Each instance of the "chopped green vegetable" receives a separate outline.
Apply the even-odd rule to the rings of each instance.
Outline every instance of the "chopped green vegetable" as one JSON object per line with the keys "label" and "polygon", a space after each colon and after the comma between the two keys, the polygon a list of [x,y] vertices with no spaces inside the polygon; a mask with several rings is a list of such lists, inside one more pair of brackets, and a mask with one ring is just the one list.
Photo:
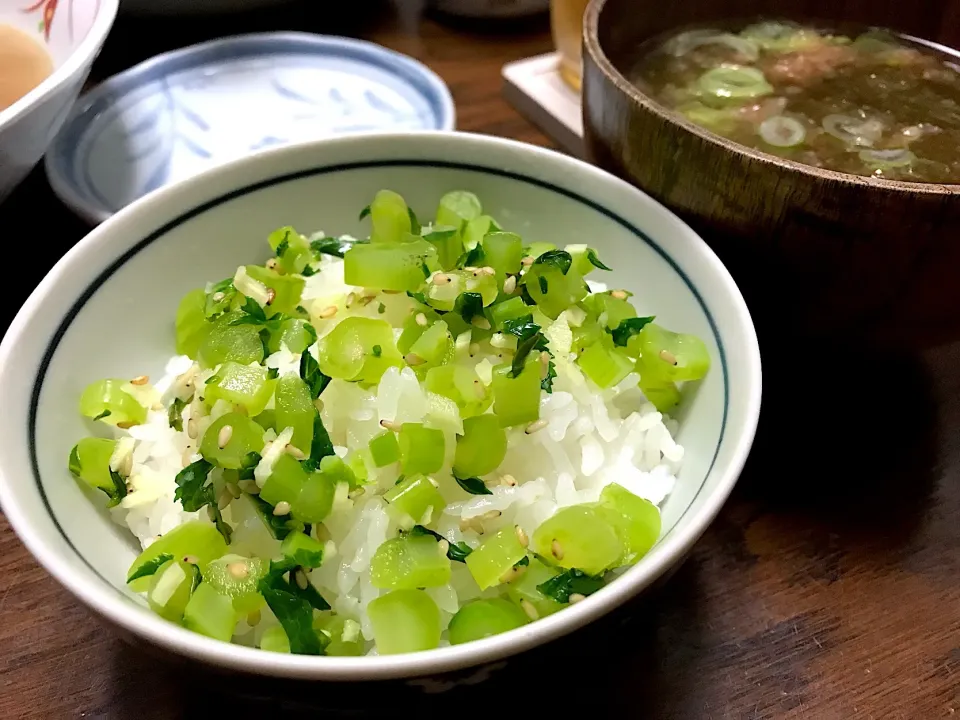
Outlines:
{"label": "chopped green vegetable", "polygon": [[[456,562],[465,562],[465,558],[474,550],[470,547],[464,541],[450,543],[446,554],[449,559]],[[421,525],[416,525],[409,531],[411,535],[429,535],[440,541],[446,539],[438,533]]]}
{"label": "chopped green vegetable", "polygon": [[527,549],[522,541],[526,538],[517,527],[509,526],[500,530],[475,549],[465,560],[468,569],[482,591],[509,579],[508,572],[526,556]]}
{"label": "chopped green vegetable", "polygon": [[450,580],[451,574],[450,561],[446,554],[446,548],[430,535],[412,533],[388,540],[379,546],[371,559],[370,578],[374,587],[386,589],[410,589],[445,586]]}
{"label": "chopped green vegetable", "polygon": [[458,438],[453,466],[454,474],[463,487],[460,477],[487,475],[497,469],[505,457],[507,449],[506,435],[497,417],[491,413],[468,418],[463,421],[463,436]]}
{"label": "chopped green vegetable", "polygon": [[577,568],[591,575],[599,575],[618,564],[624,552],[624,547],[616,531],[593,507],[586,505],[575,505],[562,508],[544,522],[533,532],[532,545],[535,552],[562,568]]}
{"label": "chopped green vegetable", "polygon": [[454,479],[461,488],[472,495],[491,495],[492,493],[480,478],[476,477],[464,477],[454,474]]}
{"label": "chopped green vegetable", "polygon": [[473,600],[461,607],[451,620],[448,629],[451,644],[455,645],[482,639],[520,627],[528,623],[529,619],[523,611],[512,603],[501,598]]}
{"label": "chopped green vegetable", "polygon": [[611,331],[611,334],[615,345],[626,348],[631,338],[639,333],[643,328],[654,320],[653,316],[648,317],[639,317],[627,318],[621,321],[617,327]]}
{"label": "chopped green vegetable", "polygon": [[175,323],[176,341],[175,349],[178,354],[186,355],[193,359],[196,358],[200,346],[209,331],[210,326],[207,320],[206,312],[207,294],[203,289],[197,289],[189,292],[182,298],[177,311]]}
{"label": "chopped green vegetable", "polygon": [[110,506],[116,506],[127,493],[126,484],[110,468],[110,462],[118,441],[100,438],[82,438],[71,451],[68,466],[71,473],[91,487],[102,491],[108,496]]}
{"label": "chopped green vegetable", "polygon": [[420,423],[403,423],[398,434],[399,452],[402,472],[406,475],[427,474],[436,472],[442,467],[445,449],[444,436],[441,430],[426,427]]}
{"label": "chopped green vegetable", "polygon": [[373,600],[369,603],[367,611],[372,627],[378,653],[383,655],[422,651],[435,648],[439,645],[441,633],[441,619],[438,607],[425,591],[417,589],[400,589],[388,593]]}
{"label": "chopped green vegetable", "polygon": [[80,399],[80,413],[87,417],[102,421],[108,424],[126,428],[144,423],[146,419],[146,409],[131,395],[122,389],[127,381],[119,379],[106,379],[91,383],[84,390]]}
{"label": "chopped green vegetable", "polygon": [[174,559],[189,558],[203,573],[210,561],[227,553],[227,545],[223,537],[212,524],[197,519],[185,523],[162,535],[144,550],[133,563],[128,571],[127,582],[134,592],[145,592],[150,586],[149,576],[137,577],[144,567],[163,555],[169,555]]}
{"label": "chopped green vegetable", "polygon": [[387,430],[380,433],[370,440],[369,445],[370,452],[375,465],[378,467],[384,467],[398,461],[400,456],[399,451],[399,445],[395,433]]}
{"label": "chopped green vegetable", "polygon": [[439,516],[446,504],[433,482],[423,474],[404,478],[384,494],[384,500],[388,503],[387,511],[402,528],[409,530],[415,525],[428,525]]}
{"label": "chopped green vegetable", "polygon": [[208,476],[213,467],[208,461],[202,459],[192,463],[179,472],[175,479],[177,487],[174,498],[180,502],[185,512],[195,512],[208,505],[217,530],[229,544],[232,534],[232,528],[224,521],[220,512],[214,492],[213,484],[208,482]]}
{"label": "chopped green vegetable", "polygon": [[187,603],[183,611],[183,625],[188,629],[211,638],[227,642],[231,640],[239,618],[230,598],[217,592],[210,583],[201,582]]}

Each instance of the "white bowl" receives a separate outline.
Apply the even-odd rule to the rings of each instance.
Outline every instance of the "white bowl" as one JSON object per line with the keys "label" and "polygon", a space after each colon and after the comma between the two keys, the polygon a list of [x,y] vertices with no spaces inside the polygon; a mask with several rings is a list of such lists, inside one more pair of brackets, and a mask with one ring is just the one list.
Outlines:
{"label": "white bowl", "polygon": [[43,82],[7,109],[0,111],[0,202],[14,188],[39,160],[66,118],[86,79],[92,64],[99,53],[112,26],[118,9],[118,0],[67,0],[58,4],[57,0],[39,0],[35,3],[26,3],[21,0],[0,0],[0,24],[11,25],[32,35],[46,47],[53,60],[54,72]]}
{"label": "white bowl", "polygon": [[[427,675],[479,665],[531,648],[589,623],[634,596],[683,559],[721,507],[735,483],[752,443],[760,409],[761,377],[759,349],[750,316],[736,285],[714,254],[694,232],[648,196],[603,171],[564,155],[516,142],[462,133],[418,133],[343,137],[278,148],[250,156],[150,194],[106,221],[67,253],[28,299],[0,344],[0,389],[7,421],[0,438],[0,501],[12,526],[39,561],[71,592],[114,624],[163,648],[221,667],[266,675],[319,680],[377,680]],[[221,643],[169,624],[149,611],[142,600],[125,589],[125,573],[137,550],[132,539],[93,504],[65,468],[70,447],[88,431],[77,411],[78,394],[93,379],[160,373],[172,350],[172,320],[180,297],[189,289],[233,272],[238,264],[267,259],[266,235],[280,225],[361,234],[357,213],[381,187],[399,189],[418,213],[428,213],[446,190],[464,189],[476,192],[489,212],[526,238],[549,239],[558,244],[588,241],[614,270],[604,280],[635,292],[639,310],[657,315],[666,326],[704,337],[715,361],[709,375],[685,399],[678,439],[687,450],[676,488],[663,507],[664,533],[654,549],[620,578],[582,602],[528,626],[481,641],[409,655],[351,658],[282,655]]]}

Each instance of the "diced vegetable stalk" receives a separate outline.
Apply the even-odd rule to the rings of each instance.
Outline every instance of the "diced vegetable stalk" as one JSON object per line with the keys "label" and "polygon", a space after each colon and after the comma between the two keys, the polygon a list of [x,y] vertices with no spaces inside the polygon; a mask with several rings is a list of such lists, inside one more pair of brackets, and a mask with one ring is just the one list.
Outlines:
{"label": "diced vegetable stalk", "polygon": [[211,584],[206,582],[201,582],[186,605],[183,614],[183,624],[186,628],[203,635],[226,642],[231,640],[239,618],[230,598],[217,592]]}
{"label": "diced vegetable stalk", "polygon": [[202,393],[209,405],[220,398],[234,405],[239,405],[245,408],[248,416],[253,417],[263,411],[273,391],[273,383],[269,382],[267,368],[257,365],[243,365],[233,362],[225,362],[207,382]]}
{"label": "diced vegetable stalk", "polygon": [[421,239],[408,242],[384,244],[357,244],[344,257],[344,279],[348,284],[394,291],[417,291],[431,274],[440,269],[436,248],[426,240]]}
{"label": "diced vegetable stalk", "polygon": [[436,648],[439,644],[441,632],[441,618],[437,605],[427,593],[418,589],[395,590],[369,602],[367,611],[372,627],[378,653],[383,655],[422,651]]}
{"label": "diced vegetable stalk", "polygon": [[631,303],[625,298],[616,297],[609,292],[589,294],[580,304],[587,312],[590,319],[599,322],[602,326],[611,331],[617,328],[625,320],[636,317],[637,313]]}
{"label": "diced vegetable stalk", "polygon": [[424,234],[424,238],[437,248],[438,259],[442,269],[449,270],[453,268],[463,251],[463,244],[459,230],[455,227],[435,226],[428,232]]}
{"label": "diced vegetable stalk", "polygon": [[451,566],[444,547],[431,535],[406,535],[385,541],[375,552],[371,561],[371,582],[374,587],[389,589],[410,589],[445,586],[451,579]]}
{"label": "diced vegetable stalk", "polygon": [[384,500],[388,503],[387,511],[403,529],[408,530],[415,525],[429,525],[434,519],[439,517],[446,504],[442,496],[430,479],[422,474],[404,478],[384,494]]}
{"label": "diced vegetable stalk", "polygon": [[530,357],[517,377],[511,377],[511,364],[498,365],[494,368],[492,378],[492,388],[494,400],[494,412],[503,427],[532,423],[538,419],[541,390],[541,363],[539,357]]}
{"label": "diced vegetable stalk", "polygon": [[601,338],[601,340],[587,345],[577,359],[577,363],[582,371],[600,388],[609,388],[619,384],[634,368],[634,363],[631,359],[614,347],[611,341],[606,338]]}
{"label": "diced vegetable stalk", "polygon": [[211,523],[199,520],[186,522],[161,536],[144,550],[133,563],[128,572],[128,585],[135,592],[145,592],[151,585],[151,574],[143,574],[150,571],[152,566],[155,573],[157,559],[163,556],[180,560],[188,558],[192,564],[196,564],[202,575],[211,561],[227,553],[227,545],[223,537]]}
{"label": "diced vegetable stalk", "polygon": [[376,467],[383,467],[399,461],[399,445],[395,433],[388,430],[380,433],[370,440],[369,445],[370,453]]}
{"label": "diced vegetable stalk", "polygon": [[412,232],[409,210],[407,205],[402,196],[390,190],[379,190],[369,208],[369,214],[372,227],[370,237],[371,243],[399,243],[403,237]]}
{"label": "diced vegetable stalk", "polygon": [[527,549],[525,543],[526,537],[518,527],[510,526],[501,529],[466,557],[465,562],[471,574],[482,591],[510,579],[509,571],[526,556]]}
{"label": "diced vegetable stalk", "polygon": [[287,374],[277,379],[275,395],[275,421],[278,428],[294,428],[291,444],[306,455],[310,454],[316,412],[309,388],[298,375]]}
{"label": "diced vegetable stalk", "polygon": [[467,418],[484,413],[490,406],[493,400],[493,394],[482,382],[473,368],[458,364],[450,364],[431,368],[426,372],[425,385],[427,390],[450,399],[457,405],[461,418]]}
{"label": "diced vegetable stalk", "polygon": [[485,236],[482,243],[485,265],[493,267],[496,272],[496,277],[500,287],[502,287],[507,274],[516,274],[520,271],[523,254],[522,239],[517,234],[506,232],[494,232]]}
{"label": "diced vegetable stalk", "polygon": [[230,598],[236,611],[241,614],[249,614],[263,607],[264,601],[257,588],[260,579],[266,574],[267,564],[259,558],[249,558],[234,554],[228,554],[209,563],[203,575],[203,582],[208,583],[220,594]]}
{"label": "diced vegetable stalk", "polygon": [[373,384],[378,383],[384,372],[390,367],[403,367],[403,359],[396,346],[391,326],[386,321],[362,317],[350,317],[343,320],[318,342],[319,367],[324,374],[334,378]]}
{"label": "diced vegetable stalk", "polygon": [[534,242],[527,246],[524,254],[527,256],[536,259],[547,252],[556,250],[557,248],[555,244],[547,242]]}
{"label": "diced vegetable stalk", "polygon": [[573,267],[581,276],[585,276],[599,268],[608,269],[600,260],[595,250],[584,244],[576,244],[574,245],[568,245],[563,249],[571,255],[573,263]]}
{"label": "diced vegetable stalk", "polygon": [[481,215],[469,221],[468,221],[463,231],[463,244],[466,250],[471,250],[481,243],[486,234],[498,231],[499,228],[493,218],[488,215]]}
{"label": "diced vegetable stalk", "polygon": [[80,413],[86,417],[102,421],[113,426],[126,427],[142,424],[146,418],[146,409],[133,396],[121,389],[128,381],[120,379],[106,379],[93,382],[84,389],[80,399]]}
{"label": "diced vegetable stalk", "polygon": [[498,330],[502,330],[506,321],[515,320],[524,316],[530,314],[530,309],[518,295],[493,305],[488,310],[489,319],[494,329]]}
{"label": "diced vegetable stalk", "polygon": [[109,496],[112,502],[119,502],[122,489],[118,489],[110,469],[110,460],[115,450],[117,441],[107,439],[90,437],[81,439],[70,453],[69,468],[72,474],[93,488],[101,490]]}
{"label": "diced vegetable stalk", "polygon": [[530,618],[516,605],[502,598],[474,600],[461,607],[451,620],[448,627],[450,643],[455,645],[482,639],[520,627],[529,622]]}
{"label": "diced vegetable stalk", "polygon": [[197,571],[195,567],[178,559],[172,559],[163,564],[152,577],[151,586],[147,596],[148,604],[153,611],[162,617],[173,622],[180,622],[192,593],[193,586]]}
{"label": "diced vegetable stalk", "polygon": [[656,505],[632,493],[619,484],[611,483],[602,490],[597,508],[601,517],[613,526],[623,544],[624,553],[619,564],[626,565],[633,564],[647,553],[658,540],[661,528],[661,515]]}
{"label": "diced vegetable stalk", "polygon": [[196,359],[199,348],[209,331],[210,325],[207,321],[205,312],[206,304],[206,292],[202,289],[195,289],[185,294],[181,300],[177,310],[175,324],[176,342],[175,346],[177,353]]}
{"label": "diced vegetable stalk", "polygon": [[285,565],[312,569],[320,567],[323,561],[324,545],[312,537],[301,532],[296,532],[288,535],[283,541],[280,549]]}
{"label": "diced vegetable stalk", "polygon": [[462,477],[486,475],[497,469],[506,455],[507,445],[506,435],[497,416],[490,414],[485,414],[463,420],[464,435],[458,438],[453,468],[456,475]]}
{"label": "diced vegetable stalk", "polygon": [[259,265],[247,265],[246,270],[247,274],[273,291],[272,298],[263,309],[266,316],[270,317],[278,313],[293,314],[299,305],[305,282],[303,278],[295,275],[283,275]]}
{"label": "diced vegetable stalk", "polygon": [[563,568],[577,568],[590,575],[599,575],[609,569],[617,566],[624,553],[624,547],[615,529],[593,507],[586,505],[575,505],[562,508],[544,522],[534,531],[532,544],[534,552]]}
{"label": "diced vegetable stalk", "polygon": [[268,243],[277,256],[280,265],[286,273],[301,274],[304,269],[313,259],[313,254],[310,247],[309,241],[292,227],[284,227],[275,231],[268,236]]}
{"label": "diced vegetable stalk", "polygon": [[284,653],[289,654],[290,650],[289,640],[282,626],[276,625],[270,627],[263,631],[260,641],[260,649],[270,652]]}
{"label": "diced vegetable stalk", "polygon": [[419,423],[404,423],[401,427],[398,437],[400,459],[402,472],[406,475],[427,474],[439,471],[443,464],[445,449],[444,433],[440,430],[426,427]]}
{"label": "diced vegetable stalk", "polygon": [[302,353],[316,341],[316,332],[308,321],[296,318],[290,318],[281,322],[276,332],[271,333],[268,342],[268,348],[271,353],[277,352],[283,345],[292,353],[298,354]]}
{"label": "diced vegetable stalk", "polygon": [[247,324],[231,324],[245,316],[242,312],[229,312],[214,320],[208,334],[198,348],[197,359],[203,368],[212,368],[229,360],[242,365],[261,362],[264,357],[264,350],[257,326]]}
{"label": "diced vegetable stalk", "polygon": [[247,416],[237,412],[230,412],[216,419],[205,431],[200,444],[200,453],[207,461],[222,468],[235,469],[241,468],[247,455],[252,452],[260,452],[263,447],[263,428]]}
{"label": "diced vegetable stalk", "polygon": [[524,276],[524,284],[531,297],[542,312],[552,319],[556,318],[562,311],[582,300],[587,294],[587,288],[581,274],[570,265],[565,272],[560,265],[548,262],[535,262]]}
{"label": "diced vegetable stalk", "polygon": [[283,452],[276,461],[260,492],[260,498],[274,507],[281,503],[286,503],[292,516],[299,521],[312,523],[321,522],[330,512],[336,491],[336,481],[323,472],[313,472],[308,474],[301,464],[289,453]]}
{"label": "diced vegetable stalk", "polygon": [[641,376],[639,386],[648,400],[661,412],[666,412],[679,404],[681,397],[679,390],[675,384],[669,382],[665,383],[656,381],[648,382],[644,381]]}
{"label": "diced vegetable stalk", "polygon": [[699,380],[706,375],[710,365],[710,357],[705,344],[694,335],[674,333],[652,322],[643,327],[631,341],[630,346],[639,352],[638,368],[643,379],[644,371],[654,379],[674,382]]}
{"label": "diced vegetable stalk", "polygon": [[319,613],[314,622],[314,628],[328,637],[330,641],[326,649],[326,656],[350,656],[357,657],[364,654],[364,643],[360,624],[354,620],[332,612]]}
{"label": "diced vegetable stalk", "polygon": [[410,348],[410,352],[407,356],[407,362],[412,364],[415,371],[425,372],[429,367],[443,364],[452,353],[453,347],[453,340],[448,330],[447,324],[441,320],[428,327],[413,343]]}
{"label": "diced vegetable stalk", "polygon": [[479,218],[482,211],[481,203],[475,194],[464,191],[453,191],[444,195],[440,200],[436,215],[437,224],[455,228],[459,228],[465,223]]}
{"label": "diced vegetable stalk", "polygon": [[546,565],[536,558],[531,558],[527,569],[506,585],[507,593],[510,599],[527,614],[533,619],[545,617],[562,609],[563,605],[553,599],[546,596],[539,590],[538,586],[558,575],[560,571]]}
{"label": "diced vegetable stalk", "polygon": [[290,453],[284,452],[278,456],[260,490],[260,498],[271,505],[275,506],[283,501],[292,507],[296,504],[307,481],[308,475],[299,462]]}

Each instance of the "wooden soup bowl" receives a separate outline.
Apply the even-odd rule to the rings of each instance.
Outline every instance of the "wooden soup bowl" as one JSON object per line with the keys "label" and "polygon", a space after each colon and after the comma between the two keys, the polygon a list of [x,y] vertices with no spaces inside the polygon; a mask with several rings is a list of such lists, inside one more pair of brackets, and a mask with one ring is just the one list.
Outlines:
{"label": "wooden soup bowl", "polygon": [[[641,188],[687,221],[717,252],[741,287],[763,340],[788,337],[862,346],[915,349],[960,339],[960,185],[898,182],[828,171],[772,156],[722,138],[663,107],[627,80],[643,41],[683,25],[710,24],[733,18],[783,18],[776,0],[679,1],[655,7],[632,0],[592,0],[584,19],[583,120],[588,159]],[[888,27],[903,32],[937,32],[937,24],[921,2],[911,9],[900,5],[805,2],[809,15],[793,13],[789,19],[801,21],[811,16],[832,17],[836,22]],[[959,52],[923,41],[932,48],[960,58]]]}

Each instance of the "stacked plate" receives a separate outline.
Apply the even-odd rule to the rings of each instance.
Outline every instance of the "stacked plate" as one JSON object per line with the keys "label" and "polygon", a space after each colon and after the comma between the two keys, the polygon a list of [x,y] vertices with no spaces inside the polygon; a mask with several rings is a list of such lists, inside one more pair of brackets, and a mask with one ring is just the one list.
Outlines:
{"label": "stacked plate", "polygon": [[64,202],[89,221],[96,224],[148,192],[218,164],[271,146],[337,134],[406,130],[453,130],[456,122],[450,91],[439,77],[417,61],[374,44],[351,39],[292,32],[245,35],[209,42],[158,56],[105,81],[80,98],[46,156],[46,171],[53,189]]}

